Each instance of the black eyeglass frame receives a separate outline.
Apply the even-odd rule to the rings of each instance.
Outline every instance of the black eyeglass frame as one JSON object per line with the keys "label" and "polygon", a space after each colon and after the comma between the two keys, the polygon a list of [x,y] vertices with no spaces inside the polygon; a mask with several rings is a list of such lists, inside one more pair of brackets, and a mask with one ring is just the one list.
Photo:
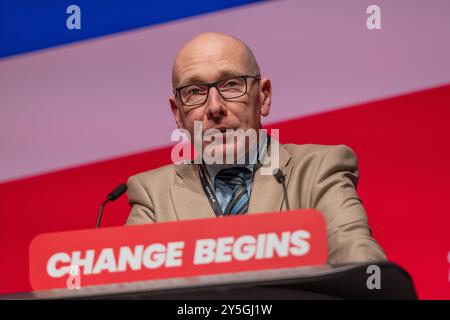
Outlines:
{"label": "black eyeglass frame", "polygon": [[[257,80],[261,80],[260,76],[243,75],[241,76],[235,76],[219,80],[215,82],[211,83],[195,83],[175,88],[176,93],[177,93],[180,100],[184,106],[193,107],[202,105],[206,103],[209,97],[210,88],[215,87],[220,95],[224,100],[232,100],[243,96],[247,93],[248,89],[247,79],[250,78]],[[222,94],[217,86],[220,82],[226,81],[229,80],[234,79],[236,78],[240,78],[244,79],[245,85],[245,90],[241,95],[231,98],[225,98]],[[200,103],[192,104],[186,104],[183,100],[180,93],[182,89],[192,86],[196,86],[194,85],[199,85],[207,86],[207,93],[204,101]]]}

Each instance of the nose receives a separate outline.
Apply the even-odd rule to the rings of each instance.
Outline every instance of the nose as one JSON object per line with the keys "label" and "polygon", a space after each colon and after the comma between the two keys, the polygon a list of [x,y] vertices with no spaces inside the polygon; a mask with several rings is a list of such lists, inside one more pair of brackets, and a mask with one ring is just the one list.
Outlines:
{"label": "nose", "polygon": [[211,87],[209,93],[208,99],[206,102],[206,109],[207,115],[209,119],[213,119],[215,120],[220,118],[221,117],[226,116],[226,110],[223,99],[218,91],[216,87]]}

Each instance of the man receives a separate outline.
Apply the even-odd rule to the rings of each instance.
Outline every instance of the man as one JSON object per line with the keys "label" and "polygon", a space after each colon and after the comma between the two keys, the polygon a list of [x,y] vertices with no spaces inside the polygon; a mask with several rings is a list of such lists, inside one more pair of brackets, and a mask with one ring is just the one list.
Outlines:
{"label": "man", "polygon": [[[260,118],[269,114],[271,103],[271,81],[267,78],[261,78],[259,67],[251,49],[240,40],[223,34],[205,33],[195,37],[184,46],[175,58],[172,75],[174,94],[168,99],[178,128],[187,130],[193,138],[195,122],[201,123],[203,132],[213,128],[222,132],[226,129],[258,130],[261,126]],[[274,176],[261,173],[261,167],[247,162],[242,165],[179,164],[166,166],[130,177],[128,196],[132,209],[127,224],[155,223],[160,222],[214,217],[222,215],[248,214],[284,210],[285,203],[283,189]],[[326,221],[330,264],[357,262],[382,261],[386,259],[383,251],[372,237],[365,211],[356,192],[358,176],[357,158],[352,150],[346,146],[298,145],[278,145],[279,167],[287,185],[287,198],[291,209],[315,208],[323,214]],[[238,145],[232,142],[222,144],[224,154],[232,152],[237,155]],[[217,200],[215,206],[206,195],[208,185]],[[246,146],[246,152],[255,147]],[[205,141],[202,147],[207,147],[209,143]]]}

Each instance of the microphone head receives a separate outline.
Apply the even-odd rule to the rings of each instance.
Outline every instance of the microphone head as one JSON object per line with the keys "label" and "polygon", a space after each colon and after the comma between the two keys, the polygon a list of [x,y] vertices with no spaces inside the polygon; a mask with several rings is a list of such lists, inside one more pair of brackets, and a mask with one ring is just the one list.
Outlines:
{"label": "microphone head", "polygon": [[109,193],[108,197],[107,197],[109,201],[113,201],[115,200],[123,194],[123,193],[127,191],[127,185],[122,183],[118,186],[112,191]]}
{"label": "microphone head", "polygon": [[283,174],[279,168],[278,168],[276,169],[275,169],[273,174],[275,178],[276,178],[279,183],[284,183],[285,179],[284,175]]}

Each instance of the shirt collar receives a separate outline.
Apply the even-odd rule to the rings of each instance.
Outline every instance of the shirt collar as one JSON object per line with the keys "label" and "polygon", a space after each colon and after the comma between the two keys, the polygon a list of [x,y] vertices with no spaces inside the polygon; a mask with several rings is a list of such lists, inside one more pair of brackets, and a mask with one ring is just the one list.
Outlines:
{"label": "shirt collar", "polygon": [[212,184],[214,187],[215,178],[218,173],[223,169],[235,167],[244,167],[248,169],[249,169],[253,176],[253,172],[255,165],[253,164],[247,164],[249,165],[243,164],[213,164],[211,165],[207,165],[206,167],[208,171]]}
{"label": "shirt collar", "polygon": [[[260,146],[259,150],[253,150],[250,154],[251,158],[250,159],[250,164],[217,164],[205,165],[207,169],[212,185],[214,186],[215,178],[218,173],[223,169],[225,169],[235,167],[244,167],[248,169],[249,169],[253,177],[253,172],[255,168],[255,164],[258,160],[259,152],[260,149],[261,151],[261,146],[264,141],[262,140],[268,141],[265,139],[261,139],[259,143]],[[267,153],[263,153],[264,157]],[[264,159],[260,159],[262,163]]]}

